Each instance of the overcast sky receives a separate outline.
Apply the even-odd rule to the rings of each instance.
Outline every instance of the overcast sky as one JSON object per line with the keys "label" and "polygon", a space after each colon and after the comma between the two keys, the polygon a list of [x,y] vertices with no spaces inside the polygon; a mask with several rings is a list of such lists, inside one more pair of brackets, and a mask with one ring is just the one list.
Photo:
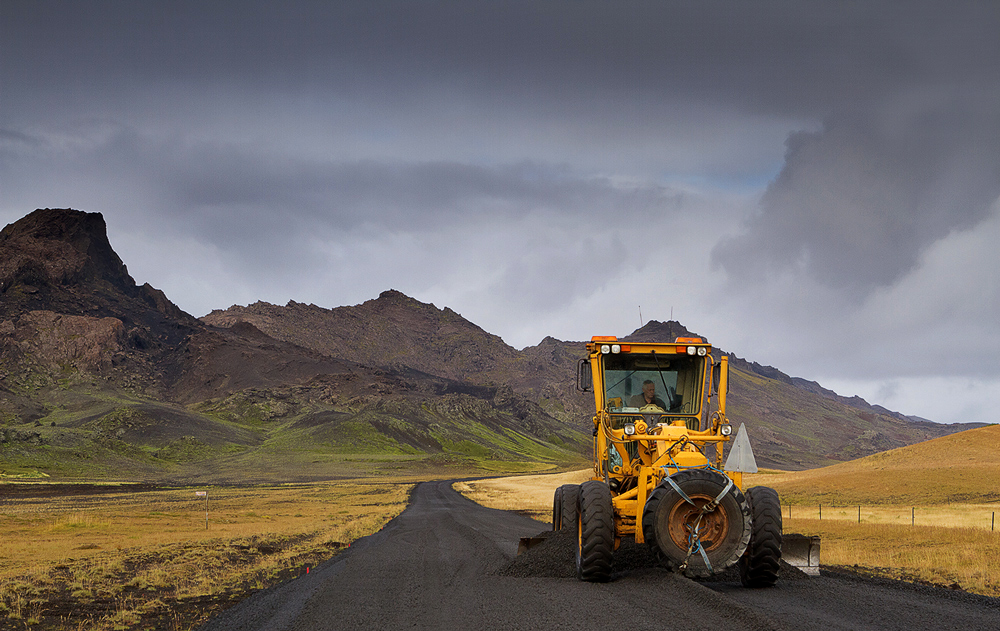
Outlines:
{"label": "overcast sky", "polygon": [[0,226],[43,206],[103,212],[113,245],[138,283],[148,282],[196,317],[234,304],[304,302],[326,307],[357,304],[392,288],[439,307],[449,307],[519,349],[551,337],[580,341],[596,334],[626,335],[646,320],[675,318],[729,352],[896,410],[942,422],[996,422],[1000,382],[1000,2],[627,2],[177,2],[54,2],[3,0],[0,4]]}

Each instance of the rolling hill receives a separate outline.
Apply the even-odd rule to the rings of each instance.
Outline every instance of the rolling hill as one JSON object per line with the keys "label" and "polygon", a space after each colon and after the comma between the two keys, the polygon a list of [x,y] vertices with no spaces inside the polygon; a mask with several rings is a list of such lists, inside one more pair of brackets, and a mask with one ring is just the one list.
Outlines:
{"label": "rolling hill", "polygon": [[996,482],[1000,477],[1000,425],[991,425],[936,438],[923,442],[812,470],[755,476],[754,483],[779,487],[784,498],[793,502],[806,498],[826,504],[937,504],[950,502],[981,503],[1000,501],[1000,489]]}

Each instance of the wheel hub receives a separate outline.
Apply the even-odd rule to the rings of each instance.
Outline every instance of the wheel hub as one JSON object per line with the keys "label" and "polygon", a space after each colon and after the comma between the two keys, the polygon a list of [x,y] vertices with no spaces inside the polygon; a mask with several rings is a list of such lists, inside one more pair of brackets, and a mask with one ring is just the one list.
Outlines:
{"label": "wheel hub", "polygon": [[676,546],[682,550],[687,550],[692,536],[696,533],[703,549],[709,551],[719,546],[724,541],[729,530],[729,521],[725,512],[717,505],[714,510],[702,513],[703,507],[713,502],[714,498],[702,495],[691,495],[692,504],[686,501],[679,501],[672,508],[668,517],[668,533],[670,538]]}

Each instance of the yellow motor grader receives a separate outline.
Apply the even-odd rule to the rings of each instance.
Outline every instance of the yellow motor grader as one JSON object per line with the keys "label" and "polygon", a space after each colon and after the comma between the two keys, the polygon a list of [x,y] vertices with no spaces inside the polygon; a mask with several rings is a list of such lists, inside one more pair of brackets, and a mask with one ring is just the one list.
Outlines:
{"label": "yellow motor grader", "polygon": [[744,489],[743,474],[758,471],[744,426],[735,433],[726,414],[728,357],[713,358],[711,345],[701,337],[679,337],[671,343],[625,343],[613,337],[595,336],[587,346],[588,357],[580,361],[577,388],[594,393],[594,476],[580,485],[564,485],[554,491],[553,528],[577,532],[577,573],[580,580],[600,582],[610,579],[614,551],[625,536],[649,545],[663,566],[691,577],[708,577],[738,564],[742,584],[749,587],[773,586],[777,578],[782,545],[782,517],[778,494],[767,486]]}

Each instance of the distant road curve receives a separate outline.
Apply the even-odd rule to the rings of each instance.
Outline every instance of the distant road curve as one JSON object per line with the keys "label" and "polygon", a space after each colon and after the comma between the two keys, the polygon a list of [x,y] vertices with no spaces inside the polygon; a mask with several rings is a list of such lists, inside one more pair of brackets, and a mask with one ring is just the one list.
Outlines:
{"label": "distant road curve", "polygon": [[382,530],[353,544],[350,549],[301,578],[259,593],[217,616],[201,627],[202,631],[313,631],[355,629],[370,631],[405,629],[428,630],[644,630],[711,631],[728,630],[882,630],[921,631],[925,629],[1000,630],[1000,600],[937,588],[829,575],[810,579],[782,580],[772,589],[747,590],[732,582],[699,583],[650,567],[618,573],[609,584],[590,584],[564,577],[513,576],[504,569],[512,567],[519,537],[535,535],[546,526],[515,513],[483,508],[452,490],[450,482],[424,482],[415,489],[410,506]]}

